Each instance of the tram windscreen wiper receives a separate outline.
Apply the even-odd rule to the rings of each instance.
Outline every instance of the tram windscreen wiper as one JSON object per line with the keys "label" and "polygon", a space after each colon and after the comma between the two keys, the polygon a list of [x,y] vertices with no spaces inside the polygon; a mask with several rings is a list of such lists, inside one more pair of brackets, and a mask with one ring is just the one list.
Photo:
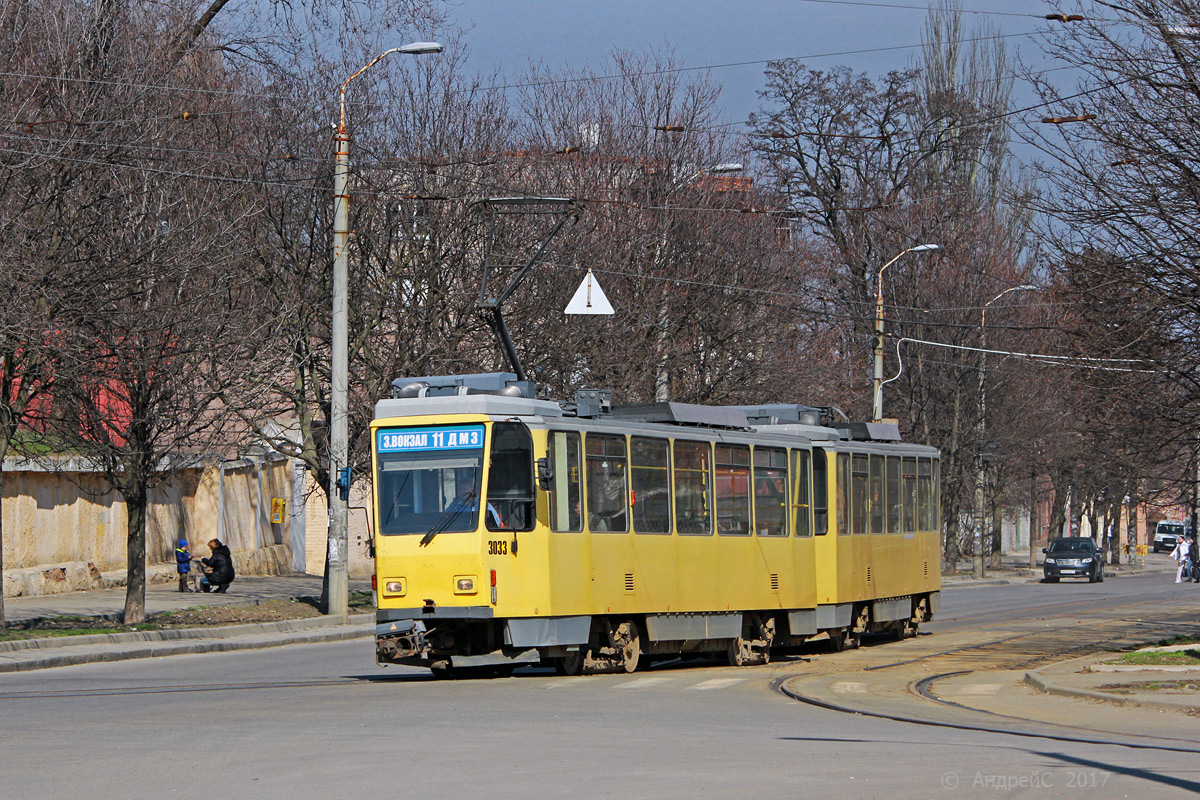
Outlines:
{"label": "tram windscreen wiper", "polygon": [[471,509],[470,502],[475,496],[474,491],[470,491],[459,497],[454,499],[435,523],[428,531],[419,542],[419,546],[423,547],[429,544],[437,534],[445,530],[453,522],[457,519],[458,515]]}

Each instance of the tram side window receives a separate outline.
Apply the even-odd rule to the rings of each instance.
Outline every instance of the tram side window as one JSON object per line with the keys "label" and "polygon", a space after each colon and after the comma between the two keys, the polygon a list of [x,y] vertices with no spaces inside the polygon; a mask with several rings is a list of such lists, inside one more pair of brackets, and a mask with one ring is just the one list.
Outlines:
{"label": "tram side window", "polygon": [[750,510],[750,448],[745,445],[729,445],[717,444],[716,449],[716,504],[718,533],[722,535],[748,535],[751,529]]}
{"label": "tram side window", "polygon": [[588,526],[592,532],[628,532],[627,500],[628,496],[627,481],[626,444],[623,436],[588,434],[585,440],[586,454],[586,490]]}
{"label": "tram side window", "polygon": [[836,486],[838,535],[850,535],[851,487],[851,471],[850,454],[840,453],[837,456],[837,488]]}
{"label": "tram side window", "polygon": [[904,457],[902,461],[901,473],[903,506],[903,533],[912,533],[917,531],[917,470],[916,459],[912,457]]}
{"label": "tram side window", "polygon": [[754,521],[756,533],[761,536],[787,536],[787,451],[783,449],[756,447],[753,454],[754,506]]}
{"label": "tram side window", "polygon": [[493,425],[490,461],[488,474],[487,510],[485,514],[485,523],[488,530],[512,529],[520,531],[532,529],[535,521],[535,500],[532,439],[527,428],[519,423],[498,422]]}
{"label": "tram side window", "polygon": [[901,464],[899,456],[887,456],[885,472],[886,496],[886,533],[892,534],[901,532],[902,499],[900,489],[900,470]]}
{"label": "tram side window", "polygon": [[811,493],[811,453],[806,450],[793,450],[792,455],[792,474],[793,535],[799,537],[810,537],[812,533],[812,506],[810,501]]}
{"label": "tram side window", "polygon": [[869,458],[869,498],[870,534],[882,534],[884,530],[885,502],[884,467],[884,456],[872,453]]}
{"label": "tram side window", "polygon": [[813,507],[814,531],[817,536],[825,536],[828,531],[828,470],[826,452],[817,448],[812,453],[813,461]]}
{"label": "tram side window", "polygon": [[856,454],[852,456],[851,477],[851,530],[854,535],[859,535],[867,533],[868,505],[869,460],[866,454]]}
{"label": "tram side window", "polygon": [[710,535],[712,531],[712,451],[709,443],[677,440],[674,444],[674,456],[675,510],[676,528],[679,534]]}
{"label": "tram side window", "polygon": [[582,450],[580,433],[574,432],[552,431],[550,435],[549,449],[554,478],[550,498],[551,529],[557,532],[582,532],[581,498],[582,480]]}
{"label": "tram side window", "polygon": [[632,437],[630,442],[633,521],[635,533],[669,534],[671,529],[669,444],[667,440],[642,437]]}
{"label": "tram side window", "polygon": [[933,507],[932,511],[933,523],[932,530],[941,530],[941,518],[940,514],[941,510],[940,497],[940,460],[935,458],[932,462],[933,500]]}
{"label": "tram side window", "polygon": [[917,475],[918,493],[919,525],[921,531],[929,531],[934,529],[934,508],[932,463],[930,458],[919,458]]}

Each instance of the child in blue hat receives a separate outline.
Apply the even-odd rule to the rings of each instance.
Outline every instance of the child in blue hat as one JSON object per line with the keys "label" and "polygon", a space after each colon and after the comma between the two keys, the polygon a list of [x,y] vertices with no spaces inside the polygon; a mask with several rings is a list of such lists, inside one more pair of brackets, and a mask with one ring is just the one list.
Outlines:
{"label": "child in blue hat", "polygon": [[179,539],[175,554],[177,562],[177,571],[179,574],[179,592],[190,592],[195,591],[188,586],[190,575],[190,566],[192,558],[187,540]]}

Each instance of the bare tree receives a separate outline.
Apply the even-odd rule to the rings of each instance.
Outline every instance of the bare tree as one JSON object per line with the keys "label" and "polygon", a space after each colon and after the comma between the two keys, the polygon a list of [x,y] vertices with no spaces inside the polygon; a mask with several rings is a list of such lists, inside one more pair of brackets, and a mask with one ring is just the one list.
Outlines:
{"label": "bare tree", "polygon": [[[1030,265],[1022,253],[1028,241],[1030,219],[1008,162],[1008,133],[1003,121],[1011,85],[1001,44],[963,34],[956,5],[944,3],[931,10],[921,62],[911,71],[889,73],[879,83],[843,68],[821,73],[790,61],[773,63],[768,69],[764,111],[755,117],[759,154],[796,215],[798,231],[824,243],[830,258],[829,291],[843,331],[850,407],[865,408],[876,291],[887,299],[885,334],[900,357],[889,368],[888,397],[911,432],[942,450],[942,505],[947,566],[952,568],[959,558],[959,520],[973,507],[978,459],[987,443],[978,437],[980,412],[978,347],[982,337],[980,311],[996,293],[1030,279]],[[935,261],[903,258],[881,277],[881,266],[910,246],[935,243],[942,248]],[[935,350],[919,342],[935,342],[945,346]]]}

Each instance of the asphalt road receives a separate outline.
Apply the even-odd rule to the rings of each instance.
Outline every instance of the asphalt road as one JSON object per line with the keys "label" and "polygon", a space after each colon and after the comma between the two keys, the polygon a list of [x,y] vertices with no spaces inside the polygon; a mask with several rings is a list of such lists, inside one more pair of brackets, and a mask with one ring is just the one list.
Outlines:
{"label": "asphalt road", "polygon": [[[880,798],[1043,797],[1191,797],[1200,786],[1200,754],[1038,739],[925,726],[842,713],[798,703],[775,690],[775,681],[843,656],[819,649],[782,664],[736,669],[716,664],[662,666],[630,676],[559,677],[546,670],[529,670],[507,680],[436,680],[425,670],[375,667],[369,640],[92,665],[0,675],[0,797],[228,797],[313,798],[357,796],[416,797],[730,798],[747,796]],[[1085,584],[989,586],[946,590],[940,622],[928,627],[932,633],[1042,615],[1053,609],[1158,603],[1200,609],[1200,586],[1175,586],[1162,574]],[[888,645],[870,648],[885,658]]]}

